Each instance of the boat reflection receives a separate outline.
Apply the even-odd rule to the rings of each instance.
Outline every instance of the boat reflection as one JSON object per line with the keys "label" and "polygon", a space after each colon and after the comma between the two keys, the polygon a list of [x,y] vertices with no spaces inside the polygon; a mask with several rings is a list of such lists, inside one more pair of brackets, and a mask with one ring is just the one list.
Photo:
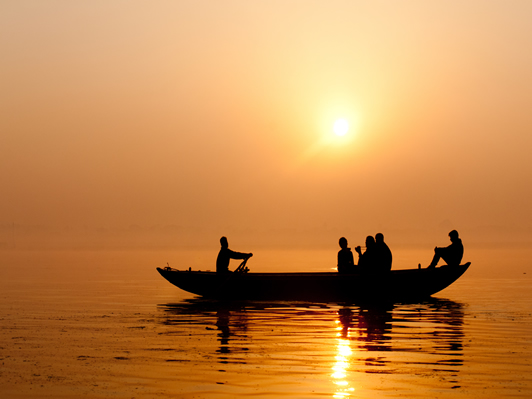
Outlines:
{"label": "boat reflection", "polygon": [[380,352],[380,357],[366,357],[367,365],[382,365],[387,362],[385,352],[421,352],[437,354],[446,357],[433,364],[444,364],[459,365],[463,362],[460,357],[463,346],[463,306],[456,302],[438,299],[433,299],[426,302],[415,304],[401,304],[366,307],[362,306],[354,307],[344,307],[338,310],[339,336],[345,340],[355,341],[357,352]]}
{"label": "boat reflection", "polygon": [[[250,339],[247,333],[248,322],[246,308],[238,302],[230,302],[214,301],[199,299],[189,299],[179,303],[173,304],[159,305],[160,309],[164,310],[165,316],[160,322],[165,325],[178,327],[199,325],[197,326],[205,326],[205,330],[210,331],[217,331],[217,335],[219,346],[216,350],[218,357],[218,361],[223,364],[230,363],[246,364],[245,357],[227,357],[227,355],[242,352],[247,352],[249,348],[245,345]],[[192,330],[197,332],[197,328]]]}
{"label": "boat reflection", "polygon": [[166,334],[187,337],[197,337],[193,350],[205,351],[204,357],[228,365],[238,364],[256,368],[269,369],[273,373],[279,373],[286,365],[313,373],[317,370],[332,370],[328,373],[329,383],[334,383],[333,394],[336,398],[351,397],[356,391],[356,385],[364,382],[360,375],[404,374],[410,376],[433,376],[437,374],[454,387],[458,385],[457,376],[463,363],[464,315],[462,304],[444,299],[435,299],[415,304],[394,304],[375,306],[304,303],[276,302],[221,302],[195,298],[175,304],[160,305],[160,323],[168,328]]}
{"label": "boat reflection", "polygon": [[463,325],[463,305],[452,301],[437,299],[432,299],[426,302],[417,304],[394,304],[375,306],[345,306],[337,310],[337,351],[331,377],[336,387],[335,398],[349,398],[355,390],[352,375],[358,372],[381,374],[406,374],[413,373],[421,375],[447,374],[449,382],[456,388],[458,371],[463,364],[463,342],[464,338]]}
{"label": "boat reflection", "polygon": [[[233,316],[229,308],[219,308],[216,314],[216,322],[215,324],[218,330],[217,336],[219,341],[219,347],[216,352],[220,354],[228,354],[238,352],[244,352],[249,349],[245,346],[239,345],[234,345],[231,348],[231,339],[246,342],[249,338],[247,334],[247,327],[248,325],[246,312],[239,309],[235,311],[233,309]],[[218,357],[221,363],[227,362],[229,358],[223,357]],[[246,362],[242,359],[241,364]]]}
{"label": "boat reflection", "polygon": [[[361,306],[354,310],[349,307],[344,307],[338,310],[338,323],[341,324],[341,336],[346,339],[355,339],[363,344],[360,346],[369,351],[385,351],[390,350],[389,340],[391,339],[391,335],[393,304],[391,305],[385,305],[369,307],[365,307]],[[356,335],[352,335],[356,332]]]}

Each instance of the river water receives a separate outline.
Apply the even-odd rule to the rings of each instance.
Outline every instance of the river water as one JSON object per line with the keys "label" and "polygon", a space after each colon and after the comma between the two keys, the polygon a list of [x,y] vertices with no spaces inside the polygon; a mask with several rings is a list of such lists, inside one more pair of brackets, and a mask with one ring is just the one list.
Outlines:
{"label": "river water", "polygon": [[[532,282],[528,251],[471,251],[472,267],[459,281],[423,303],[396,304],[385,307],[362,307],[355,304],[296,302],[228,302],[207,301],[184,292],[166,282],[155,270],[155,266],[165,266],[167,261],[183,262],[195,269],[217,254],[203,251],[27,251],[5,250],[0,252],[0,398],[223,398],[246,397],[275,398],[471,398],[532,398]],[[257,269],[278,271],[290,264],[290,271],[311,270],[322,271],[330,254],[324,252],[270,251],[261,258],[255,255]],[[394,252],[394,264],[419,259],[419,253],[407,250]],[[495,264],[501,259],[508,261],[510,252],[517,260],[507,264]]]}

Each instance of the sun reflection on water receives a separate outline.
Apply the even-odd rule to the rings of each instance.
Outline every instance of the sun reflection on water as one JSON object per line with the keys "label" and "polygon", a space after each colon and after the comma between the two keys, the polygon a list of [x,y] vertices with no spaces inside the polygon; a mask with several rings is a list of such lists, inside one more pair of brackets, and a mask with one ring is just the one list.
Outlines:
{"label": "sun reflection on water", "polygon": [[[347,378],[347,372],[349,368],[352,352],[349,339],[343,337],[342,330],[344,329],[340,326],[336,326],[337,334],[337,354],[335,357],[335,362],[332,368],[333,372],[331,376],[336,387],[336,391],[333,396],[335,398],[349,398],[356,388],[350,386],[350,384]],[[336,324],[340,323],[337,319]]]}

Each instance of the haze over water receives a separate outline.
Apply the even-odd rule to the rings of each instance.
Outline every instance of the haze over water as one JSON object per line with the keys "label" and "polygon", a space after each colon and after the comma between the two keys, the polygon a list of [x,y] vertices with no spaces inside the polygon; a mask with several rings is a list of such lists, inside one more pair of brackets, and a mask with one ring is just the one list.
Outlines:
{"label": "haze over water", "polygon": [[[20,0],[0,2],[0,293],[0,397],[229,397],[262,394],[266,397],[532,397],[530,377],[532,202],[530,149],[532,145],[531,2],[486,0],[431,2],[354,1],[180,2],[103,1],[77,2]],[[340,237],[347,237],[350,247],[362,245],[366,236],[382,232],[394,255],[394,270],[428,265],[434,247],[448,245],[448,231],[459,230],[471,268],[459,281],[425,304],[399,304],[387,309],[366,309],[354,304],[265,303],[227,304],[204,302],[171,286],[156,273],[155,266],[213,270],[220,236],[226,235],[233,250],[255,253],[249,265],[252,271],[332,271]]]}
{"label": "haze over water", "polygon": [[[0,133],[0,225],[9,230],[12,224],[36,236],[37,243],[61,232],[65,241],[80,236],[97,240],[99,232],[171,232],[188,245],[210,245],[222,235],[252,244],[318,245],[345,235],[352,239],[379,231],[411,245],[424,240],[431,245],[453,228],[468,236],[469,243],[531,242],[531,165],[528,152],[532,145],[530,26],[531,3],[527,1],[504,2],[477,0],[467,2],[362,2],[276,1],[260,4],[238,1],[223,2],[106,2],[20,1],[0,4],[2,73]],[[332,130],[337,119],[345,119],[350,127],[345,136],[337,137]]]}

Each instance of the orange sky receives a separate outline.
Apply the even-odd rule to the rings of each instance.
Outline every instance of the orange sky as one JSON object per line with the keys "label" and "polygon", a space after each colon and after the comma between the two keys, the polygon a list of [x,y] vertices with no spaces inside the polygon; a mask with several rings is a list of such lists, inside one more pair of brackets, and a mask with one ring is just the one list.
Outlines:
{"label": "orange sky", "polygon": [[[528,240],[532,237],[532,162],[529,154],[532,148],[532,1],[471,1],[264,1],[95,1],[22,1],[0,2],[0,188],[0,226],[50,226],[54,228],[123,229],[176,228],[182,235],[208,241],[223,234],[247,242],[284,242],[288,246],[346,235],[357,241],[380,230],[392,241],[401,235],[413,242],[433,233],[444,245],[449,228],[456,228],[471,241]],[[343,116],[352,126],[343,141],[332,135],[333,122]]]}

